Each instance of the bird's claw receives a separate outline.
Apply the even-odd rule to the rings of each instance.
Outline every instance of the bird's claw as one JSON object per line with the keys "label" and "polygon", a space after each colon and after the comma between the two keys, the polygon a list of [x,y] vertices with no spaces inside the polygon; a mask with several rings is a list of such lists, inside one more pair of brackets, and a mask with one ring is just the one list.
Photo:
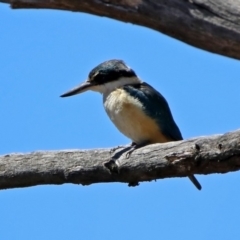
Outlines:
{"label": "bird's claw", "polygon": [[126,155],[127,160],[131,155],[134,150],[136,149],[134,148],[132,149],[130,149],[126,154]]}

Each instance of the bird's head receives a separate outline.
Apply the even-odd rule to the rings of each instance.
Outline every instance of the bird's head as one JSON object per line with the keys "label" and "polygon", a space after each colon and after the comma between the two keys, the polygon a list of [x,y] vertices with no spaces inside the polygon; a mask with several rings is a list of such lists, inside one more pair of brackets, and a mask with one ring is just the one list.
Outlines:
{"label": "bird's head", "polygon": [[115,89],[122,86],[129,84],[136,84],[142,82],[138,78],[134,71],[129,67],[121,60],[110,60],[104,62],[100,64],[90,71],[87,80],[78,86],[60,96],[62,97],[66,97],[70,96],[84,92],[88,90],[96,91],[101,93],[105,93],[110,92]]}

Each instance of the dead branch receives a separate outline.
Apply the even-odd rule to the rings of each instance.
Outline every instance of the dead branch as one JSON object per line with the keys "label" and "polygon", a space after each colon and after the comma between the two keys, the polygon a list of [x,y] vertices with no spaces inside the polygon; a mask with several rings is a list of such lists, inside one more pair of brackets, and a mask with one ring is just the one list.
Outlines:
{"label": "dead branch", "polygon": [[238,0],[185,0],[133,0],[90,0],[86,1],[66,0],[0,0],[0,2],[11,4],[12,8],[16,9],[21,8],[31,8],[58,9],[72,11],[83,12],[111,18],[118,20],[148,27],[163,33],[199,48],[212,52],[238,59],[240,59],[240,1]]}
{"label": "dead branch", "polygon": [[[197,138],[183,141],[173,142],[162,144],[156,144],[147,146],[132,153],[130,158],[126,158],[125,150],[121,149],[111,154],[109,149],[79,150],[72,150],[41,152],[36,152],[24,154],[9,154],[0,156],[0,189],[32,186],[46,184],[60,184],[69,183],[87,185],[94,183],[109,182],[119,182],[128,183],[132,186],[139,182],[174,177],[184,177],[190,174],[200,174],[223,173],[240,170],[240,130],[226,134],[214,136]],[[112,155],[114,160],[110,160]]]}

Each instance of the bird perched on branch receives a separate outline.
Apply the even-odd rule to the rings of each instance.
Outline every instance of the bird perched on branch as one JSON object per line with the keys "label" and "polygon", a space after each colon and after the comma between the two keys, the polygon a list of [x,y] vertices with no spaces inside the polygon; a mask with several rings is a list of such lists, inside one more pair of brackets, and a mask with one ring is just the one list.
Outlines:
{"label": "bird perched on branch", "polygon": [[[102,63],[95,67],[90,73],[86,81],[73,89],[60,96],[62,97],[66,97],[82,93],[88,90],[99,92],[103,95],[103,101],[106,112],[119,131],[132,140],[132,151],[149,144],[158,143],[163,143],[171,141],[177,141],[183,139],[180,131],[173,118],[167,102],[161,94],[150,85],[140,80],[134,71],[121,60],[110,60]],[[200,191],[201,186],[197,180],[192,174],[189,178]]]}

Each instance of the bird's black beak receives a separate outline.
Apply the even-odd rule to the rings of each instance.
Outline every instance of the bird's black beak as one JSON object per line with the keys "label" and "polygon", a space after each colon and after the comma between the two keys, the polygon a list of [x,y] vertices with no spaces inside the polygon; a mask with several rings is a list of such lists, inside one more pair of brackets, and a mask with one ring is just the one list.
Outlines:
{"label": "bird's black beak", "polygon": [[87,81],[78,86],[65,93],[60,96],[61,97],[68,97],[74,95],[79,94],[86,91],[92,89],[90,88],[94,86],[94,84],[92,83]]}

